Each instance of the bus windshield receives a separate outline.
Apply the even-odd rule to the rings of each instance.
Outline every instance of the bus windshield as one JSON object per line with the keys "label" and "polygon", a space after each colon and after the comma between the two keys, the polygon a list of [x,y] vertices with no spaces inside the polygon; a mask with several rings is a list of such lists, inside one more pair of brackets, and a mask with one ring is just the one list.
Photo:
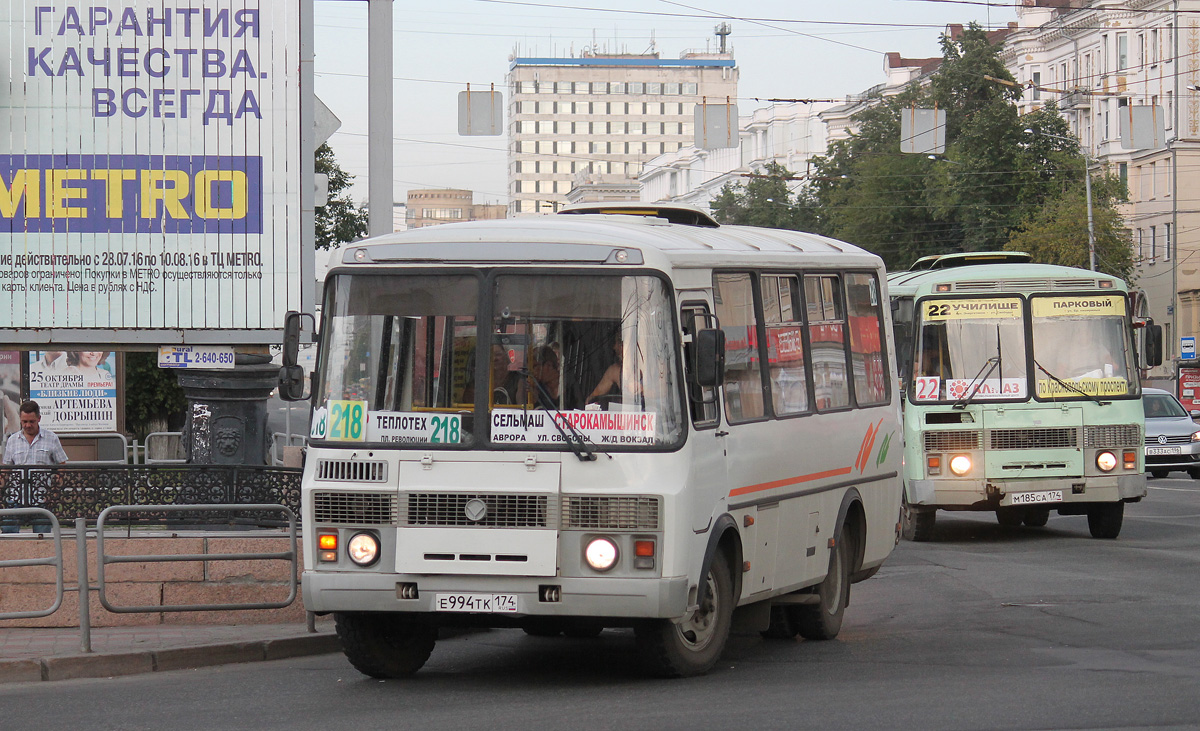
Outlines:
{"label": "bus windshield", "polygon": [[[664,281],[648,276],[555,276],[511,274],[496,277],[493,291],[492,358],[490,416],[492,441],[497,443],[550,444],[569,438],[549,419],[554,419],[593,446],[667,446],[680,441],[683,429],[677,341],[669,295]],[[528,416],[530,406],[545,412]],[[514,371],[525,373],[525,378],[513,378]]]}
{"label": "bus windshield", "polygon": [[934,298],[922,300],[919,305],[920,324],[911,398],[917,402],[976,400],[1027,400],[1026,351],[1023,313],[1025,304],[1020,297],[995,297],[991,298]]}
{"label": "bus windshield", "polygon": [[1127,334],[1126,299],[1123,294],[1087,295],[1071,295],[1035,296],[1031,298],[1036,394],[1039,399],[1081,399],[1091,397],[1137,396],[1140,388],[1131,359],[1132,352]]}
{"label": "bus windshield", "polygon": [[334,275],[326,291],[324,344],[320,367],[320,403],[313,416],[312,438],[403,445],[447,445],[468,448],[510,444],[568,450],[583,442],[591,449],[661,447],[677,444],[683,433],[678,347],[668,289],[660,279],[648,276],[528,275],[499,273],[487,291],[494,320],[485,328],[476,323],[486,279],[473,274],[409,273],[402,274]]}

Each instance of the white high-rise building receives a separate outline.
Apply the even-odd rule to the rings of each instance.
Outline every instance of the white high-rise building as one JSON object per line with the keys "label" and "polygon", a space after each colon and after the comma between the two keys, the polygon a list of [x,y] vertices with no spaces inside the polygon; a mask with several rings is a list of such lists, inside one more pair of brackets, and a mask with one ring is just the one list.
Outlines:
{"label": "white high-rise building", "polygon": [[586,51],[576,58],[512,57],[509,72],[509,216],[554,212],[568,201],[567,195],[577,180],[585,177],[592,185],[606,181],[615,185],[634,183],[646,161],[694,142],[694,107],[703,101],[713,104],[736,103],[738,72],[731,50],[714,52],[684,52],[679,59],[664,59],[658,54],[606,54]]}

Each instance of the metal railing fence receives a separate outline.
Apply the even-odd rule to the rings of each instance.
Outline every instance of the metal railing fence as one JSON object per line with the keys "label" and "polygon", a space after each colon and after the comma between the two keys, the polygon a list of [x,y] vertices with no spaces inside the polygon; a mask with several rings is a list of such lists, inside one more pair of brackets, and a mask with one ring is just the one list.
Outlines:
{"label": "metal railing fence", "polygon": [[108,508],[115,506],[171,506],[170,510],[130,512],[125,525],[227,525],[281,527],[277,512],[271,511],[205,509],[201,511],[176,510],[176,506],[201,506],[262,504],[287,507],[294,515],[300,512],[301,468],[182,464],[150,465],[69,464],[61,467],[29,466],[0,466],[0,508],[41,508],[52,513],[64,523],[81,517],[93,522]]}
{"label": "metal railing fence", "polygon": [[[0,508],[0,519],[28,516],[51,521],[54,555],[45,557],[0,561],[0,568],[54,566],[56,577],[54,601],[48,609],[0,613],[0,620],[48,617],[61,607],[65,591],[74,591],[80,594],[78,605],[82,652],[92,653],[89,593],[95,590],[102,606],[112,613],[142,613],[278,609],[290,606],[298,595],[299,548],[296,515],[290,508],[278,504],[244,504],[180,505],[113,505],[104,509],[98,517],[94,534],[97,571],[96,584],[91,583],[88,572],[87,543],[89,532],[85,518],[76,518],[74,536],[76,543],[78,574],[75,586],[65,586],[63,575],[63,538],[58,520],[49,511],[39,508]],[[281,560],[289,562],[288,596],[282,601],[172,605],[117,606],[108,601],[105,567],[111,564],[128,563],[210,562],[233,560]],[[282,515],[290,545],[288,551],[231,553],[108,555],[104,548],[104,534],[109,515],[120,513],[145,513],[157,516],[172,512],[195,514],[209,512],[220,514],[242,512],[257,514],[272,512]],[[312,613],[308,613],[309,632],[315,631]],[[0,534],[0,542],[7,539]]]}

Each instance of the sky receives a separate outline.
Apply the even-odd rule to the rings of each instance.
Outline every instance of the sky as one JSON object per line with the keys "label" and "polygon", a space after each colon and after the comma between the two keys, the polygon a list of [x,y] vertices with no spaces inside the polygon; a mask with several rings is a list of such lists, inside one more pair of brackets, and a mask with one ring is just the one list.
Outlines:
{"label": "sky", "polygon": [[[677,58],[687,50],[717,50],[715,26],[726,21],[731,27],[730,45],[740,70],[738,107],[741,115],[769,105],[768,98],[841,100],[884,81],[884,53],[895,51],[908,58],[940,57],[939,37],[947,24],[976,22],[990,29],[1016,19],[1010,3],[969,0],[689,0],[444,0],[418,3],[398,0],[393,5],[394,147],[393,200],[403,202],[410,188],[461,188],[475,191],[475,203],[506,203],[506,138],[457,135],[457,99],[459,91],[495,88],[503,91],[510,56],[578,56],[583,48],[593,46],[600,52],[645,53],[655,49],[664,58]],[[351,196],[359,203],[367,198],[367,3],[360,0],[316,0],[314,17],[315,93],[343,123],[329,141],[340,167],[356,177]]]}

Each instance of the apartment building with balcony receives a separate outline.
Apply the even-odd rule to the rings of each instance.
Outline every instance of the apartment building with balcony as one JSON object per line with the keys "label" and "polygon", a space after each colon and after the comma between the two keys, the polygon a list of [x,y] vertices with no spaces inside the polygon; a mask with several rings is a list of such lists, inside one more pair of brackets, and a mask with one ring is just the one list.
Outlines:
{"label": "apartment building with balcony", "polygon": [[[1017,28],[1007,37],[1002,57],[1013,76],[1026,88],[1018,109],[1025,114],[1053,100],[1092,161],[1093,170],[1104,169],[1116,173],[1128,184],[1130,200],[1122,209],[1139,258],[1136,286],[1146,293],[1149,314],[1164,327],[1167,356],[1178,356],[1179,336],[1200,334],[1200,210],[1189,192],[1200,188],[1200,100],[1193,87],[1200,81],[1200,0],[1096,0],[1077,10],[1064,0],[1031,0],[1018,9]],[[1121,137],[1133,108],[1143,106],[1159,108],[1165,137],[1158,146],[1129,149],[1122,146]],[[1173,377],[1173,365],[1168,361],[1154,376]]]}

